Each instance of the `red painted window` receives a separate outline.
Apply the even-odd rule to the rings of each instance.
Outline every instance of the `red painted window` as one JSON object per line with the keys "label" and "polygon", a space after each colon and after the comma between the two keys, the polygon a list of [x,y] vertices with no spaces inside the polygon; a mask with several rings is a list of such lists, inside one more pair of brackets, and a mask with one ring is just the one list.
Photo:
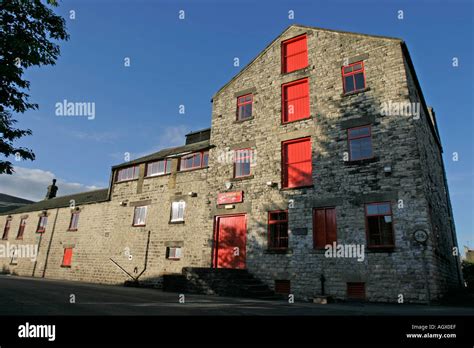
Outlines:
{"label": "red painted window", "polygon": [[350,160],[358,160],[372,158],[373,154],[372,147],[372,142],[371,125],[353,128],[348,129],[348,136],[349,148]]}
{"label": "red painted window", "polygon": [[249,176],[251,172],[252,150],[250,149],[243,149],[239,150],[235,150],[234,170],[234,177],[239,178],[237,177],[242,177]]}
{"label": "red painted window", "polygon": [[26,218],[22,218],[20,222],[19,228],[18,230],[17,239],[22,239],[23,237],[24,231],[26,227]]}
{"label": "red painted window", "polygon": [[120,182],[124,181],[133,180],[138,178],[139,170],[139,166],[134,166],[130,167],[121,169],[118,170],[116,176],[116,182]]}
{"label": "red painted window", "polygon": [[146,176],[148,177],[161,175],[170,173],[171,171],[171,166],[172,162],[171,158],[166,160],[162,160],[148,163],[147,165],[146,172]]}
{"label": "red painted window", "polygon": [[285,123],[308,118],[310,117],[309,87],[309,82],[307,78],[303,79],[282,85],[282,122]]}
{"label": "red painted window", "polygon": [[307,186],[312,185],[312,163],[311,138],[305,138],[283,142],[282,147],[282,161],[283,187],[288,188]]}
{"label": "red painted window", "polygon": [[46,216],[40,216],[37,228],[37,233],[41,233],[45,232],[45,230],[47,223],[48,217]]}
{"label": "red painted window", "polygon": [[138,206],[134,208],[133,226],[144,226],[146,225],[147,207],[148,206]]}
{"label": "red painted window", "polygon": [[180,171],[182,171],[194,169],[199,168],[203,168],[208,166],[208,151],[204,151],[202,152],[198,152],[188,155],[181,157],[180,162]]}
{"label": "red painted window", "polygon": [[241,96],[237,98],[237,120],[243,120],[248,119],[252,117],[252,111],[253,97],[252,93],[247,95]]}
{"label": "red painted window", "polygon": [[302,35],[282,42],[282,72],[286,73],[290,72],[304,68],[308,66],[307,35]]}
{"label": "red painted window", "polygon": [[272,211],[268,213],[268,249],[284,249],[288,248],[288,211]]}
{"label": "red painted window", "polygon": [[327,244],[332,245],[333,242],[337,242],[336,212],[335,208],[322,208],[318,209],[314,209],[313,214],[313,248],[324,248]]}
{"label": "red painted window", "polygon": [[390,202],[383,202],[381,203],[373,203],[365,205],[366,227],[368,243],[368,247],[394,247],[394,238],[391,206]]}
{"label": "red painted window", "polygon": [[70,222],[68,230],[71,231],[76,231],[78,228],[79,212],[72,212]]}
{"label": "red painted window", "polygon": [[365,84],[365,75],[364,64],[362,61],[355,63],[342,67],[342,72],[344,93],[348,93],[357,91],[365,89],[366,85]]}
{"label": "red painted window", "polygon": [[8,239],[9,229],[10,231],[11,223],[12,219],[11,218],[7,218],[4,228],[2,239],[4,240]]}
{"label": "red painted window", "polygon": [[63,256],[62,265],[64,267],[70,267],[71,265],[72,258],[73,248],[66,248],[65,247]]}

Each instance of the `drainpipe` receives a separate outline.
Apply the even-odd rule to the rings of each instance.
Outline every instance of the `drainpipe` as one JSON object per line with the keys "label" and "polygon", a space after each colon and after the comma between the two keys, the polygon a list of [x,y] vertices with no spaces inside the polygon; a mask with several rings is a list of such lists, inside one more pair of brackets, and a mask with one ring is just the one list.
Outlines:
{"label": "drainpipe", "polygon": [[59,208],[57,208],[56,211],[55,219],[54,221],[50,239],[48,244],[48,248],[46,253],[46,257],[43,271],[42,278],[45,278],[46,269],[47,269],[48,262],[50,251],[52,244],[53,239],[56,225],[57,219],[59,212]]}

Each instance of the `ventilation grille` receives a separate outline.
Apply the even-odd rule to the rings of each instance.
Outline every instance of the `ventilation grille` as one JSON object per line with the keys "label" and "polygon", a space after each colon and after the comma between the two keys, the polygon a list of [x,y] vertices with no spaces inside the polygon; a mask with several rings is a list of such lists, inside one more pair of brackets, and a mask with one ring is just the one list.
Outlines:
{"label": "ventilation grille", "polygon": [[290,294],[291,286],[290,280],[275,280],[275,293],[280,294]]}
{"label": "ventilation grille", "polygon": [[362,300],[366,298],[365,291],[365,283],[361,282],[350,282],[352,283],[347,283],[347,297],[350,299],[357,299]]}

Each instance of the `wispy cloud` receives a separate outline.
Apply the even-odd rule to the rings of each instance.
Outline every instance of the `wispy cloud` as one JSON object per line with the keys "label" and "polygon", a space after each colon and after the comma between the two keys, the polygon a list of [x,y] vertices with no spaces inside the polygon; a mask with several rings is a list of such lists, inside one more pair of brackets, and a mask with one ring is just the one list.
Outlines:
{"label": "wispy cloud", "polygon": [[62,196],[70,194],[92,190],[101,188],[94,185],[86,185],[79,183],[69,182],[57,177],[53,172],[36,169],[32,169],[21,167],[14,167],[15,173],[12,175],[8,175],[4,174],[0,175],[0,192],[11,195],[35,201],[42,200],[46,194],[47,186],[50,185],[53,178],[57,178],[58,196]]}
{"label": "wispy cloud", "polygon": [[73,131],[69,134],[74,137],[78,139],[86,141],[90,141],[102,143],[113,143],[120,138],[120,134],[117,132],[91,132],[77,131]]}

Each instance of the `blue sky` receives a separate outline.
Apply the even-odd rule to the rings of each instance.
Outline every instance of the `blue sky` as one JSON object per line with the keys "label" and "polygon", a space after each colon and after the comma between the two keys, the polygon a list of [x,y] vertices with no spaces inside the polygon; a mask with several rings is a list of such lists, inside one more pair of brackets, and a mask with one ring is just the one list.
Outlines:
{"label": "blue sky", "polygon": [[[44,178],[57,177],[63,184],[63,193],[108,185],[111,165],[123,162],[123,153],[130,152],[133,158],[165,147],[183,144],[184,133],[210,126],[211,106],[210,100],[213,94],[289,25],[299,24],[403,38],[407,42],[427,103],[435,108],[443,144],[445,161],[460,246],[467,244],[474,248],[473,223],[474,184],[473,161],[473,40],[472,5],[470,1],[247,1],[176,1],[83,0],[79,1],[62,1],[56,11],[67,18],[67,26],[71,39],[61,45],[62,52],[56,66],[29,69],[25,77],[31,81],[31,101],[39,103],[40,109],[19,116],[19,126],[32,129],[35,134],[20,141],[21,145],[33,148],[38,158],[33,162],[16,162],[18,172],[15,178],[2,180],[3,192],[39,199],[44,193]],[[83,117],[55,117],[55,104],[64,100],[72,101],[95,102],[96,114],[94,121]],[[295,20],[288,20],[288,10],[295,11]],[[241,67],[233,67],[234,56],[240,59]],[[185,20],[178,19],[179,10],[185,10]],[[404,20],[397,19],[397,10],[403,10]],[[460,59],[458,68],[452,66],[453,57]],[[123,67],[126,56],[130,58],[131,67]],[[180,104],[185,105],[185,115],[178,113]],[[459,161],[452,161],[453,152],[459,153]],[[71,9],[75,12],[75,20],[69,18]],[[31,186],[25,185],[25,180],[31,180]]]}

